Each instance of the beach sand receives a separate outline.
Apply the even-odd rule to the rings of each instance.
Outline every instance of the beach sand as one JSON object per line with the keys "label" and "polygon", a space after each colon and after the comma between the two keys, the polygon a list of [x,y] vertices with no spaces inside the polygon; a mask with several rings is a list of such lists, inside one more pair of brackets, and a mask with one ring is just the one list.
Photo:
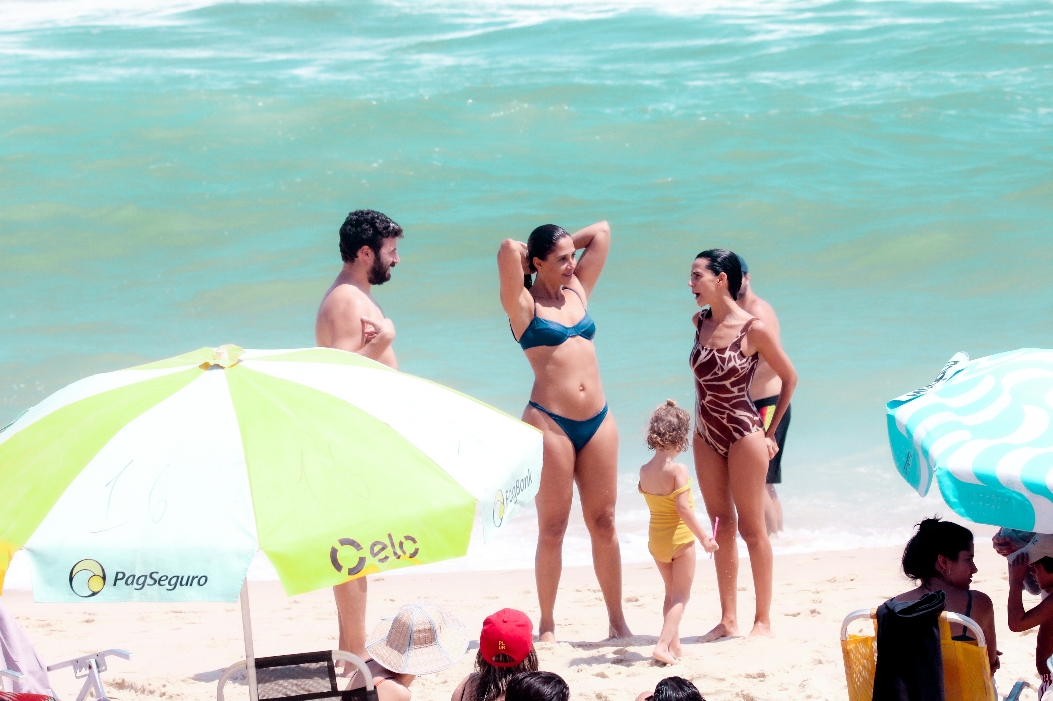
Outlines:
{"label": "beach sand", "polygon": [[[840,621],[853,609],[872,607],[910,587],[898,570],[900,548],[777,556],[773,613],[774,639],[735,639],[700,645],[695,640],[718,620],[718,609],[712,560],[701,558],[691,601],[682,626],[684,659],[672,667],[653,666],[649,655],[661,625],[662,584],[654,565],[627,565],[624,574],[626,615],[636,638],[619,644],[599,642],[607,633],[603,603],[591,569],[569,567],[564,573],[557,607],[559,644],[537,644],[541,667],[564,676],[576,701],[630,700],[665,676],[678,675],[692,680],[708,700],[846,699],[839,640]],[[47,662],[116,646],[133,651],[132,661],[114,660],[103,678],[109,693],[117,701],[173,699],[203,700],[215,698],[216,681],[225,667],[244,658],[239,607],[235,604],[36,604],[28,592],[6,592],[1,601],[17,616]],[[405,602],[427,597],[451,609],[467,626],[476,641],[483,617],[502,607],[517,607],[537,618],[532,571],[501,572],[409,573],[371,578],[368,620],[371,626]],[[330,590],[286,598],[278,582],[251,582],[250,586],[257,656],[327,649],[336,643],[335,604]],[[996,680],[1003,695],[1018,677],[1037,684],[1033,663],[1035,634],[1011,634],[1005,626],[1006,574],[1004,560],[991,551],[984,537],[978,537],[974,587],[989,594],[995,601],[1002,666]],[[471,670],[478,642],[473,642],[467,654],[447,672],[419,678],[412,687],[415,700],[446,701],[459,680]],[[742,560],[739,613],[746,631],[753,604],[748,561]],[[61,697],[72,700],[79,685],[67,670],[53,674],[53,684]],[[248,698],[244,685],[227,689],[230,699]],[[1033,689],[1021,698],[1036,699]]]}

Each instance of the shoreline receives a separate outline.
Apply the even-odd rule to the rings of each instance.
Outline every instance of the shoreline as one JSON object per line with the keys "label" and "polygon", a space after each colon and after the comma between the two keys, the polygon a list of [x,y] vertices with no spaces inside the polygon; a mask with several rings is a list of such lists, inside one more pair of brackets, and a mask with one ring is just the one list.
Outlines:
{"label": "shoreline", "polygon": [[[775,556],[774,639],[735,638],[701,645],[696,640],[716,623],[719,613],[712,560],[701,556],[691,598],[681,627],[684,657],[678,664],[663,668],[652,664],[649,655],[661,627],[662,582],[653,563],[634,563],[623,566],[623,602],[634,639],[606,642],[606,614],[591,567],[565,567],[557,603],[557,643],[537,644],[541,667],[565,677],[576,701],[628,700],[666,676],[677,675],[693,680],[708,701],[788,698],[844,699],[846,692],[838,637],[841,621],[852,610],[875,606],[910,587],[898,569],[901,547]],[[28,591],[7,591],[0,600],[15,615],[47,663],[106,648],[124,648],[134,653],[131,661],[113,660],[103,678],[105,687],[118,701],[213,700],[222,669],[244,658],[239,606],[235,604],[36,604]],[[367,621],[370,629],[404,603],[426,597],[452,610],[467,627],[472,642],[466,655],[447,671],[419,678],[412,686],[415,700],[447,701],[459,680],[471,670],[483,617],[505,606],[522,609],[536,622],[538,614],[532,570],[491,571],[481,578],[470,572],[409,572],[371,577]],[[327,649],[336,645],[335,603],[328,589],[287,598],[277,582],[253,581],[249,584],[256,654],[262,656]],[[1005,625],[1006,567],[978,532],[974,587],[989,594],[995,602],[999,648],[1004,654],[996,681],[1004,691],[1019,677],[1038,686],[1033,664],[1035,633],[1011,634]],[[739,627],[748,631],[753,602],[748,560],[742,560],[739,576]],[[80,683],[67,671],[54,672],[52,682],[61,698],[74,697]],[[1022,699],[1035,698],[1031,690]]]}

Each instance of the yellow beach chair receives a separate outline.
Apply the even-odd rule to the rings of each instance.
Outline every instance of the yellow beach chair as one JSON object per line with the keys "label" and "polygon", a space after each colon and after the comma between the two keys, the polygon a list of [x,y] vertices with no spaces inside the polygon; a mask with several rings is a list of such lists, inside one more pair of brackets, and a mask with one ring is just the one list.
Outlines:
{"label": "yellow beach chair", "polygon": [[[959,614],[945,612],[940,615],[940,633],[943,662],[946,701],[998,701],[991,675],[985,637],[979,625],[970,618]],[[877,633],[876,609],[862,609],[853,612],[844,619],[841,629],[841,642],[848,689],[849,701],[872,701],[877,655],[876,637]],[[976,643],[952,640],[951,624],[965,626],[976,640]],[[868,635],[849,634],[848,629],[851,622],[868,618],[872,621]],[[1006,701],[1015,701],[1027,684],[1018,681]]]}

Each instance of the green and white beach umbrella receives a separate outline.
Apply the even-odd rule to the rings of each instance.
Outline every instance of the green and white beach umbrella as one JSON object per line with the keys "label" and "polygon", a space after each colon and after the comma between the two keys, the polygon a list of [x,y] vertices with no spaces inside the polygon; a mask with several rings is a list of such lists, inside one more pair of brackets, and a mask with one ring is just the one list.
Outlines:
{"label": "green and white beach umbrella", "polygon": [[478,507],[487,540],[539,489],[543,437],[538,430],[467,396],[351,353],[328,349],[260,351],[229,346],[198,351],[138,367],[89,377],[54,394],[0,431],[0,586],[15,551],[26,548],[37,601],[235,601],[255,552],[264,552],[289,595],[301,593],[380,571],[464,556]]}
{"label": "green and white beach umbrella", "polygon": [[887,405],[888,432],[893,455],[899,473],[924,497],[935,481],[946,503],[958,514],[975,522],[1053,534],[1053,354],[1053,350],[1023,349],[971,360],[965,352],[956,354],[932,384],[891,401]]}

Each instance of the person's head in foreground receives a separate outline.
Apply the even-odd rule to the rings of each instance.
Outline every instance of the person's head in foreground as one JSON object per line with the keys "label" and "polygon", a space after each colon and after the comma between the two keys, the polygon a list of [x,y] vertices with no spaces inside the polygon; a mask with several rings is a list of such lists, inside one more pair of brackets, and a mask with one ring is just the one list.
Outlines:
{"label": "person's head in foreground", "polygon": [[706,701],[692,681],[676,676],[671,676],[662,680],[656,685],[653,693],[643,692],[637,697],[637,701]]}
{"label": "person's head in foreground", "polygon": [[[416,676],[434,673],[447,669],[458,661],[467,649],[468,635],[465,626],[447,610],[431,602],[421,602],[402,606],[393,618],[384,620],[376,627],[367,640],[366,648],[373,662],[381,668],[376,685],[380,701],[404,701],[409,698],[408,688]],[[364,686],[360,678],[356,685],[354,678],[351,688]]]}
{"label": "person's head in foreground", "polygon": [[480,635],[480,648],[476,658],[475,671],[462,681],[453,695],[454,701],[492,701],[504,696],[510,679],[520,673],[536,671],[538,667],[538,658],[533,646],[532,623],[527,615],[515,609],[505,608],[485,618]]}
{"label": "person's head in foreground", "polygon": [[653,450],[670,450],[679,453],[688,449],[691,424],[691,418],[689,413],[677,405],[673,399],[667,399],[665,403],[657,407],[650,418],[646,440],[648,447]]}
{"label": "person's head in foreground", "polygon": [[505,701],[568,701],[570,692],[568,684],[560,676],[551,672],[539,671],[533,671],[518,674],[510,680],[505,693]]}
{"label": "person's head in foreground", "polygon": [[[571,282],[576,265],[574,242],[570,234],[560,226],[551,224],[536,227],[527,239],[527,263],[529,270],[537,275],[537,281],[543,281],[546,286],[557,288],[561,285],[568,286]],[[530,288],[533,284],[530,275],[525,275],[525,287]]]}
{"label": "person's head in foreground", "polygon": [[743,273],[737,254],[725,249],[709,249],[698,254],[692,266],[689,284],[699,307],[730,302],[734,302],[738,297],[742,285]]}
{"label": "person's head in foreground", "polygon": [[907,544],[902,557],[902,565],[905,575],[925,585],[936,578],[958,589],[968,589],[973,576],[977,571],[974,561],[973,533],[963,526],[936,518],[930,518],[922,521],[914,535]]}
{"label": "person's head in foreground", "polygon": [[378,286],[389,280],[391,276],[390,269],[400,261],[397,252],[397,239],[403,237],[403,231],[401,227],[384,214],[373,210],[357,210],[350,213],[341,227],[339,248],[343,262],[365,267],[369,284]]}

